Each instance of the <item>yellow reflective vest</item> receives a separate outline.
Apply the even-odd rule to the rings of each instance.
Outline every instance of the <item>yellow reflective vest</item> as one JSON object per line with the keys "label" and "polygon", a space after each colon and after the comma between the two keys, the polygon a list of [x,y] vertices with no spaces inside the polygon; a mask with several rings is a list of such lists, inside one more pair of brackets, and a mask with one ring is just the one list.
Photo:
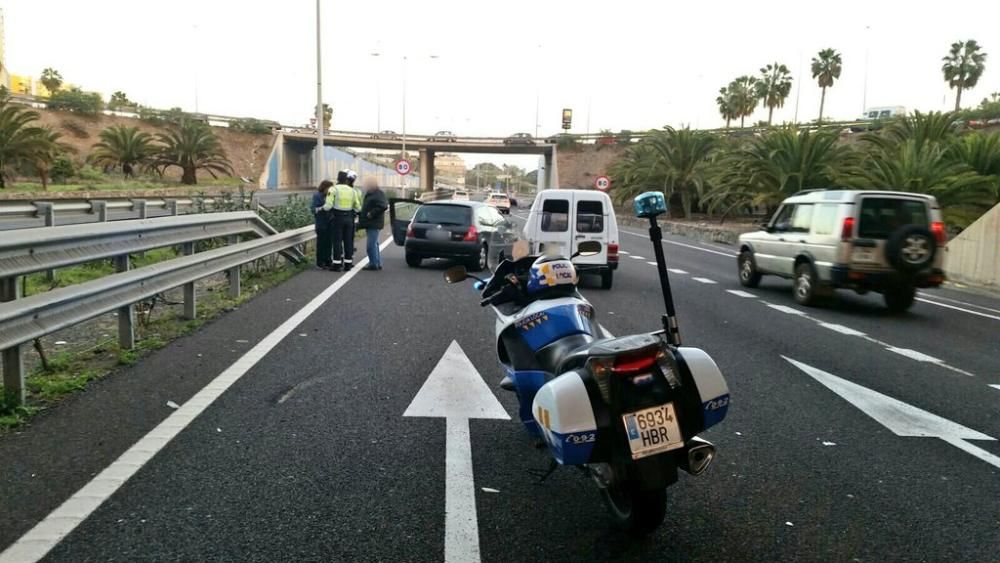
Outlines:
{"label": "yellow reflective vest", "polygon": [[328,192],[326,201],[323,210],[349,211],[360,212],[362,205],[362,201],[360,191],[345,184],[338,184],[332,188]]}

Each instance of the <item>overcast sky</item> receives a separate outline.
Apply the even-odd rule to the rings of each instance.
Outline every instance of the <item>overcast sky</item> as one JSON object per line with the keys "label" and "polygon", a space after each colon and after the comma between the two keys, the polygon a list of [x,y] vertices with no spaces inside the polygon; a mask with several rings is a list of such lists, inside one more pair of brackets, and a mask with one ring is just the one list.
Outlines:
{"label": "overcast sky", "polygon": [[[939,69],[952,41],[976,38],[990,56],[979,86],[962,96],[968,107],[1000,88],[1000,1],[933,2],[880,0],[828,2],[760,0],[739,2],[627,0],[602,1],[430,0],[419,2],[322,0],[324,100],[334,106],[334,128],[348,130],[402,129],[403,55],[407,56],[406,132],[429,133],[446,128],[460,135],[501,135],[534,131],[537,98],[540,135],[559,132],[561,108],[574,109],[573,132],[597,131],[675,126],[714,127],[723,125],[714,101],[720,87],[739,74],[757,74],[762,65],[776,60],[790,67],[796,84],[784,108],[775,111],[775,121],[801,120],[816,118],[821,92],[809,74],[809,61],[820,48],[832,47],[843,53],[843,77],[828,91],[826,116],[845,119],[857,117],[862,111],[867,53],[867,106],[895,105],[924,110],[948,109],[955,103]],[[178,106],[207,113],[268,118],[292,125],[307,123],[315,103],[315,2],[311,0],[0,0],[5,15],[7,64],[12,73],[36,75],[47,65],[58,69],[67,81],[106,95],[121,89],[139,103],[162,108]],[[766,109],[759,109],[753,120],[766,119]],[[533,157],[519,164],[533,167]]]}

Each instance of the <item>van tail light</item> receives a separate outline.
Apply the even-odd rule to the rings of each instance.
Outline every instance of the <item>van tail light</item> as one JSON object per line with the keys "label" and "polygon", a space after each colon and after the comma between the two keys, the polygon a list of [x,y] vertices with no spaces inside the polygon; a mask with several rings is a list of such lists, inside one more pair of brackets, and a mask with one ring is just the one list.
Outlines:
{"label": "van tail light", "polygon": [[848,241],[853,238],[855,219],[852,217],[846,217],[843,222],[841,234],[841,241]]}
{"label": "van tail light", "polygon": [[608,262],[619,262],[619,245],[615,243],[609,243],[607,246],[607,258]]}
{"label": "van tail light", "polygon": [[467,232],[464,236],[462,240],[468,242],[473,242],[478,241],[478,234],[477,230],[475,226],[470,226]]}
{"label": "van tail light", "polygon": [[415,238],[415,235],[414,230],[412,224],[407,227],[406,236],[406,238]]}
{"label": "van tail light", "polygon": [[930,228],[935,238],[938,245],[941,246],[945,245],[947,241],[947,235],[945,229],[944,223],[936,221],[931,223]]}

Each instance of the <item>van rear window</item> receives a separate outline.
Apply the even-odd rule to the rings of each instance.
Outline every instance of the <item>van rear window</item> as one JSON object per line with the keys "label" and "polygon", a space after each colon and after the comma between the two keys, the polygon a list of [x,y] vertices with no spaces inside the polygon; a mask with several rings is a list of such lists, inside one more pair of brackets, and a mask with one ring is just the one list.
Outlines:
{"label": "van rear window", "polygon": [[892,233],[901,227],[914,224],[926,227],[929,225],[927,205],[923,202],[916,200],[889,198],[866,197],[862,199],[858,234],[860,238],[886,239]]}
{"label": "van rear window", "polygon": [[568,231],[569,223],[569,204],[568,200],[558,199],[547,199],[543,202],[541,220],[541,230],[544,232],[564,232]]}
{"label": "van rear window", "polygon": [[603,206],[600,201],[579,201],[577,204],[577,231],[584,233],[601,233],[604,229],[604,215]]}

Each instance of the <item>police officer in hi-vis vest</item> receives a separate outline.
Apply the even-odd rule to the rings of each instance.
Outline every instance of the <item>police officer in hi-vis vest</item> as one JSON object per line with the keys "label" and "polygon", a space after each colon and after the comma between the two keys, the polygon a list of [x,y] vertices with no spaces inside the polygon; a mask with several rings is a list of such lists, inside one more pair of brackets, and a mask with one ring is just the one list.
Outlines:
{"label": "police officer in hi-vis vest", "polygon": [[333,259],[331,268],[333,271],[350,270],[353,266],[353,255],[355,218],[361,209],[362,203],[360,192],[350,185],[357,176],[353,171],[347,170],[338,171],[337,184],[328,190],[327,198],[323,209],[331,212],[331,222],[333,249]]}

